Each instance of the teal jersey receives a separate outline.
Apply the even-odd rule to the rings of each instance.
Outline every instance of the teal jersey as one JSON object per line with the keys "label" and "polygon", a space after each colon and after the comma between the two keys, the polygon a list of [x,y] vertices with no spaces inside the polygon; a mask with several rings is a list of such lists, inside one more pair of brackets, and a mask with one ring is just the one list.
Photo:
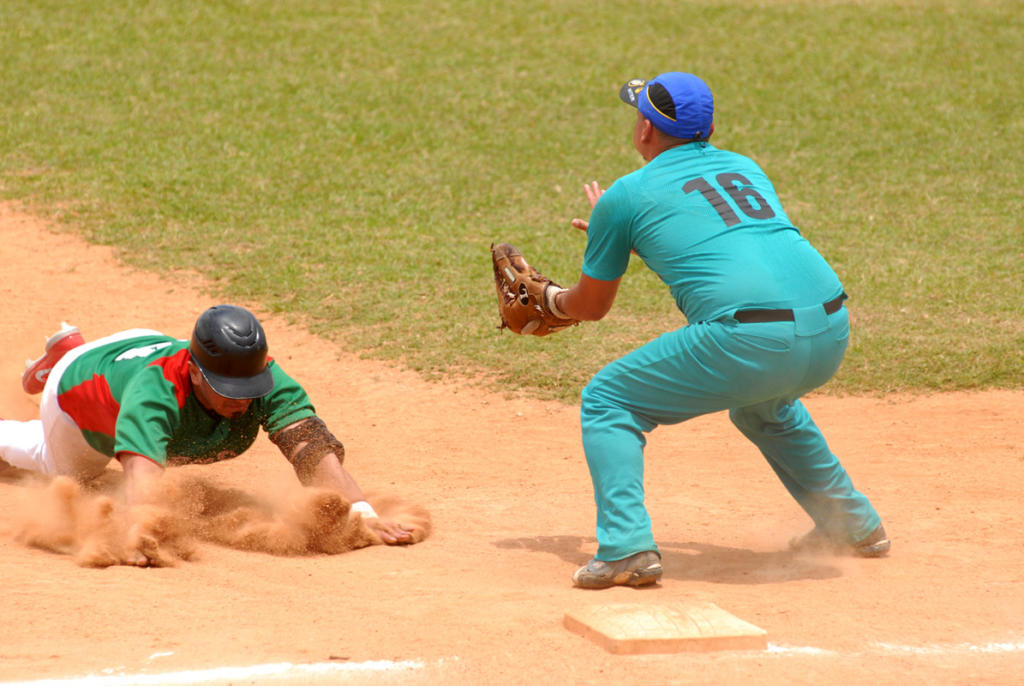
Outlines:
{"label": "teal jersey", "polygon": [[693,143],[666,150],[638,170],[619,179],[600,197],[591,214],[582,272],[592,278],[609,282],[620,278],[626,270],[632,249],[667,285],[678,307],[690,322],[711,321],[732,315],[737,309],[769,309],[803,307],[826,302],[843,292],[840,280],[824,259],[790,222],[769,179],[754,161],[742,155],[718,149],[707,143]]}
{"label": "teal jersey", "polygon": [[262,426],[271,435],[296,421],[313,416],[315,411],[305,391],[272,360],[268,363],[273,375],[274,387],[268,395],[254,400],[244,415],[234,419],[222,417],[205,409],[195,397],[187,367],[189,356],[187,341],[160,335],[143,335],[108,343],[83,353],[70,364],[61,377],[58,388],[58,401],[62,410],[72,417],[88,442],[95,450],[112,457],[124,451],[142,455],[161,465],[213,462],[238,456],[253,444]]}

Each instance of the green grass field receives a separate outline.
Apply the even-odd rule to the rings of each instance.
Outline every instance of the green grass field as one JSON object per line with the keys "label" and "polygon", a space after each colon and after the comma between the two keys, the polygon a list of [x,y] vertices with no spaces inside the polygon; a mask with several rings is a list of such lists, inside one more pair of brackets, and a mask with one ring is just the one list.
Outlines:
{"label": "green grass field", "polygon": [[110,1],[0,0],[0,198],[18,201],[96,242],[112,245],[133,265],[159,271],[191,269],[210,279],[211,299],[239,300],[293,315],[317,332],[367,355],[399,361],[430,376],[453,374],[518,381],[540,395],[572,400],[596,369],[662,331],[684,323],[661,283],[635,260],[609,317],[542,340],[498,332],[488,245],[501,239],[516,244],[546,274],[568,286],[578,274],[585,239],[568,221],[590,210],[581,187],[592,179],[607,185],[642,162],[628,143],[634,114],[615,97],[625,79],[677,69],[701,74],[716,95],[716,145],[753,156],[771,176],[791,218],[833,264],[851,295],[855,337],[843,368],[826,390],[845,394],[1024,386],[1024,221],[1023,14],[1016,0],[926,2],[526,1],[498,4],[458,0],[432,2]]}

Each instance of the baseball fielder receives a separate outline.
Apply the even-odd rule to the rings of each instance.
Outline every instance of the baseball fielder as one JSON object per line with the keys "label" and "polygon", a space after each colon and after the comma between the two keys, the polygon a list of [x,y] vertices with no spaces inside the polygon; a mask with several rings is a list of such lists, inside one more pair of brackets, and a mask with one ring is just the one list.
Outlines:
{"label": "baseball fielder", "polygon": [[508,326],[523,333],[559,331],[581,320],[599,320],[610,310],[632,252],[662,279],[689,324],[666,333],[600,370],[582,392],[581,419],[583,445],[592,479],[597,509],[597,555],[573,575],[575,585],[587,588],[656,583],[662,576],[661,558],[644,504],[643,453],[647,433],[659,426],[726,409],[735,426],[758,447],[783,484],[815,523],[812,532],[791,542],[795,549],[827,548],[869,557],[885,555],[891,546],[873,505],[854,485],[798,398],[828,381],[838,369],[848,344],[849,322],[843,286],[831,267],[790,222],[768,177],[752,159],[712,146],[714,98],[704,81],[691,74],[671,71],[648,81],[635,79],[621,87],[620,98],[637,109],[632,143],[647,165],[617,180],[605,193],[595,181],[585,188],[593,209],[588,222],[577,218],[572,224],[588,233],[580,279],[570,290],[537,276],[511,246],[492,248],[501,314]]}

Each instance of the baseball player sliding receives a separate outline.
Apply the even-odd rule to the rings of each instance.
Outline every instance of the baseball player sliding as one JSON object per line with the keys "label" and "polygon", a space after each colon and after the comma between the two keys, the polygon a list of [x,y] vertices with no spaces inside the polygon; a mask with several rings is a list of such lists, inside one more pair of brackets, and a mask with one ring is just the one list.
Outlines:
{"label": "baseball player sliding", "polygon": [[885,556],[891,545],[873,505],[855,486],[798,398],[829,381],[841,364],[850,335],[843,285],[830,266],[790,222],[769,179],[752,159],[712,146],[714,99],[705,82],[690,73],[668,72],[647,81],[635,78],[620,89],[620,99],[638,109],[631,140],[647,165],[617,180],[605,191],[595,182],[585,187],[592,209],[589,221],[574,219],[573,225],[588,232],[580,280],[567,290],[542,276],[508,243],[491,247],[503,325],[523,334],[545,335],[584,320],[599,320],[610,310],[632,252],[663,280],[689,324],[663,335],[601,369],[582,391],[581,417],[583,446],[592,478],[597,511],[597,554],[573,575],[573,584],[585,588],[655,584],[664,572],[644,501],[643,452],[647,433],[659,426],[726,409],[735,426],[757,446],[788,491],[813,520],[814,529],[789,544],[796,550],[826,549],[870,557]]}
{"label": "baseball player sliding", "polygon": [[[303,485],[335,489],[385,544],[412,543],[412,528],[379,517],[343,465],[344,448],[317,416],[305,391],[268,356],[268,344],[262,326],[248,310],[226,304],[207,309],[197,320],[190,340],[181,340],[150,330],[134,328],[87,344],[76,328],[65,325],[49,339],[43,356],[27,365],[22,384],[28,393],[42,392],[39,421],[0,421],[0,459],[16,467],[52,476],[65,475],[87,481],[103,472],[111,458],[118,459],[124,472],[128,506],[145,503],[166,466],[212,462],[237,457],[252,445],[262,427],[292,465]],[[151,562],[140,550],[134,562],[143,567]]]}

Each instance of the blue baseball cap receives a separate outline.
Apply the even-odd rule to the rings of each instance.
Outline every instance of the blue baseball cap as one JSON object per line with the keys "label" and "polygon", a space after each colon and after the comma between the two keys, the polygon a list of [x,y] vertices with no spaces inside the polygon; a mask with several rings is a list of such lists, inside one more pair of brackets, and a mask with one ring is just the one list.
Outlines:
{"label": "blue baseball cap", "polygon": [[637,108],[658,129],[664,133],[682,139],[705,139],[710,136],[713,117],[714,105],[712,93],[704,81],[692,74],[680,72],[666,72],[648,81],[641,79],[632,79],[621,87],[619,95],[623,102]]}

